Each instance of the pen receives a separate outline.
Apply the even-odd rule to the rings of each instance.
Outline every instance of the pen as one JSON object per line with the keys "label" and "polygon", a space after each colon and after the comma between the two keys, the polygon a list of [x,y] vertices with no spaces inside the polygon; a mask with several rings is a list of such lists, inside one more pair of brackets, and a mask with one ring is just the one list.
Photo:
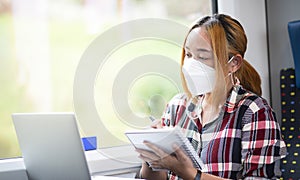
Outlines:
{"label": "pen", "polygon": [[154,116],[150,115],[149,118],[153,123],[156,119]]}

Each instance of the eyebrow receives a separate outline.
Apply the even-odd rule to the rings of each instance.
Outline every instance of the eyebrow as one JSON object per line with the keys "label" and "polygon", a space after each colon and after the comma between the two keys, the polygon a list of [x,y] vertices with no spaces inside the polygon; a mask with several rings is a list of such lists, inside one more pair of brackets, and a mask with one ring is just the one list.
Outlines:
{"label": "eyebrow", "polygon": [[[210,52],[212,51],[207,49],[202,48],[198,48],[197,51]],[[184,47],[189,50],[190,50],[190,48],[186,46]]]}

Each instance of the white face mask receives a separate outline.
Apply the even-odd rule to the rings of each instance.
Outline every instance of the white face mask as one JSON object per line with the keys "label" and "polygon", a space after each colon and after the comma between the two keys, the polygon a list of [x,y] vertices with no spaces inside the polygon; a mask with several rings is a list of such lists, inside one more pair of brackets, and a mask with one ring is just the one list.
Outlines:
{"label": "white face mask", "polygon": [[184,60],[182,71],[184,75],[188,88],[193,96],[195,96],[211,92],[215,84],[215,69],[196,60],[192,58],[188,58]]}

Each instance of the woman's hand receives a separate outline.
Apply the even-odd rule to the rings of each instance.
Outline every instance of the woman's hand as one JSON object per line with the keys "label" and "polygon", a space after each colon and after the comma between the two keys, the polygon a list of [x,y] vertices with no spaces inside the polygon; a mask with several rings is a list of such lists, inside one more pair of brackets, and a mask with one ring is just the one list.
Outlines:
{"label": "woman's hand", "polygon": [[153,152],[147,151],[148,150],[136,149],[136,151],[140,154],[139,158],[149,163],[151,168],[158,169],[166,169],[170,170],[176,174],[184,179],[193,179],[196,175],[197,171],[193,166],[193,164],[189,157],[185,155],[185,154],[180,148],[180,147],[174,144],[173,149],[174,149],[174,153],[170,154],[167,153],[155,145],[149,142],[144,142],[144,144],[148,146]]}
{"label": "woman's hand", "polygon": [[151,126],[150,127],[155,129],[159,129],[163,128],[163,127],[161,123],[161,119],[155,119],[151,124]]}

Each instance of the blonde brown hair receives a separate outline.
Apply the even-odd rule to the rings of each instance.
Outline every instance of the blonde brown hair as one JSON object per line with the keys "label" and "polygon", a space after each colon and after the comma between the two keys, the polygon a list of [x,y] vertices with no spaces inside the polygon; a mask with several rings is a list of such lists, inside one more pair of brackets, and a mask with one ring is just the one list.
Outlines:
{"label": "blonde brown hair", "polygon": [[[237,54],[239,54],[244,58],[244,55],[247,48],[247,38],[244,30],[242,26],[238,21],[227,15],[221,14],[217,14],[212,16],[207,16],[201,19],[194,24],[188,33],[188,34],[195,28],[200,27],[205,29],[206,33],[210,40],[211,45],[213,50],[214,57],[214,61],[216,72],[216,81],[215,87],[211,94],[209,101],[213,106],[216,110],[225,101],[229,93],[233,86],[230,80],[230,78],[226,78],[228,73],[227,67],[229,59]],[[259,75],[255,69],[244,59],[243,59],[241,66],[233,75],[240,80],[240,84],[246,89],[255,93],[261,97],[261,80]],[[188,89],[182,71],[181,74],[182,82],[184,91],[191,97],[191,94]],[[186,42],[184,42],[181,61],[181,66],[182,68],[185,56],[185,51],[184,47]]]}

